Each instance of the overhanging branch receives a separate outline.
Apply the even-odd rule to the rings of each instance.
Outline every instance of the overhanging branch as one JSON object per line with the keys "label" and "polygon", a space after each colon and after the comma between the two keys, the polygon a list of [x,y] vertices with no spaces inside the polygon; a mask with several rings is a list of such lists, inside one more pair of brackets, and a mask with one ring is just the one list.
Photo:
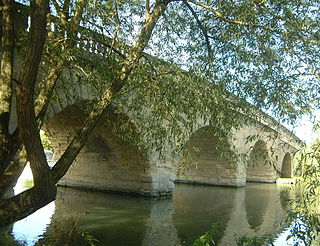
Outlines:
{"label": "overhanging branch", "polygon": [[188,2],[187,0],[182,0],[184,4],[185,4],[192,14],[196,21],[205,38],[206,45],[207,45],[208,53],[209,57],[211,54],[211,47],[207,31],[206,30],[199,19],[196,12],[194,10]]}

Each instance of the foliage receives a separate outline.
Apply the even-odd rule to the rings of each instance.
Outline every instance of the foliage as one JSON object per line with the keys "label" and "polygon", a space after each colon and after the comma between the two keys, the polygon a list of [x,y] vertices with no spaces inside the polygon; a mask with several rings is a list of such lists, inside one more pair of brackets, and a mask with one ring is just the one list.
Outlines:
{"label": "foliage", "polygon": [[0,231],[0,245],[9,246],[26,246],[28,245],[26,241],[22,240],[18,240],[13,237],[9,232],[5,229]]}
{"label": "foliage", "polygon": [[43,147],[45,150],[49,150],[54,151],[53,147],[52,146],[51,142],[48,137],[47,137],[43,131],[41,131],[40,134],[41,139]]}
{"label": "foliage", "polygon": [[315,227],[311,221],[309,219],[311,218],[307,215],[304,215],[299,218],[295,219],[292,223],[290,227],[290,233],[287,238],[287,240],[292,239],[294,243],[293,245],[296,246],[302,245],[302,244],[306,246],[311,245],[311,244],[314,240],[316,238],[317,232],[315,231]]}
{"label": "foliage", "polygon": [[304,146],[306,147],[300,149],[295,155],[294,159],[295,169],[294,171],[295,175],[299,176],[312,177],[308,174],[312,174],[317,170],[312,170],[317,168],[319,164],[319,152],[320,154],[319,147],[319,139],[317,139],[310,145],[312,146]]}
{"label": "foliage", "polygon": [[34,183],[33,180],[24,180],[23,184],[23,188],[26,189],[33,187]]}
{"label": "foliage", "polygon": [[[219,136],[219,144],[231,142],[230,129],[243,125],[246,120],[235,112],[246,112],[246,115],[256,118],[256,112],[248,110],[248,105],[245,101],[237,100],[232,93],[248,100],[264,110],[272,109],[272,113],[284,120],[294,121],[301,114],[310,112],[316,104],[317,95],[312,93],[318,91],[317,77],[311,75],[311,67],[317,67],[318,32],[319,26],[313,16],[318,14],[313,10],[320,6],[316,1],[310,1],[304,5],[297,1],[290,4],[286,1],[278,2],[253,2],[235,4],[234,1],[204,1],[200,3],[193,1],[189,3],[192,7],[199,21],[183,1],[170,3],[163,18],[159,20],[146,50],[155,57],[144,55],[133,71],[121,94],[112,104],[119,110],[128,113],[141,134],[140,139],[124,133],[129,129],[128,125],[119,125],[118,129],[123,129],[120,134],[123,139],[141,147],[166,152],[165,146],[175,151],[178,156],[183,154],[184,143],[198,126],[196,119],[201,118],[217,128],[213,131]],[[107,33],[109,37],[101,36],[87,30],[79,30],[79,46],[84,47],[91,42],[99,44],[99,52],[102,56],[89,56],[85,61],[73,55],[74,64],[84,72],[83,82],[88,83],[99,91],[116,77],[119,65],[125,58],[132,42],[137,36],[137,31],[143,23],[144,5],[143,1],[109,1],[96,1],[88,6],[82,24],[101,35]],[[306,56],[310,60],[310,54],[314,55],[311,64],[306,65]],[[170,65],[164,61],[172,62],[177,65]],[[297,41],[300,46],[293,46]],[[312,31],[306,27],[313,26]],[[206,35],[209,41],[204,42]],[[201,30],[200,22],[205,31]]]}
{"label": "foliage", "polygon": [[320,202],[319,198],[320,184],[319,180],[320,176],[320,171],[318,159],[320,145],[319,138],[309,146],[298,154],[301,174],[301,179],[298,183],[296,188],[297,192],[293,201],[294,207],[289,214],[289,219],[294,221],[293,222],[290,228],[291,235],[287,238],[293,238],[295,241],[295,245],[300,245],[301,241],[306,245],[312,245],[319,236],[320,226],[320,221],[319,210]]}
{"label": "foliage", "polygon": [[87,232],[82,232],[81,235],[85,241],[86,242],[90,245],[88,246],[96,246],[99,241],[98,239],[97,239],[93,236]]}
{"label": "foliage", "polygon": [[70,218],[59,222],[59,223],[55,224],[51,224],[50,229],[47,229],[47,232],[44,233],[50,233],[50,236],[46,236],[46,234],[37,241],[36,245],[44,245],[57,246],[62,245],[71,246],[75,245],[84,246],[96,246],[100,245],[99,241],[94,235],[89,232],[81,230],[81,226],[78,218]]}
{"label": "foliage", "polygon": [[266,239],[261,237],[255,236],[249,237],[251,236],[244,235],[243,236],[236,238],[236,242],[237,246],[260,246],[265,245],[265,243]]}
{"label": "foliage", "polygon": [[213,223],[215,224],[212,224],[211,229],[201,236],[194,242],[193,246],[211,246],[216,245],[214,238],[217,234],[219,230],[218,231],[218,227],[219,227],[217,223]]}

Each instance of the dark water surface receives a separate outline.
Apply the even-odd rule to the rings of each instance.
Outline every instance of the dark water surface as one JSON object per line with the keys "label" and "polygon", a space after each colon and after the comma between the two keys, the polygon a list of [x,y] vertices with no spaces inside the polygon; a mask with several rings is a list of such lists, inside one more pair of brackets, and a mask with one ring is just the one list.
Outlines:
{"label": "dark water surface", "polygon": [[[235,237],[245,235],[266,235],[277,236],[286,225],[278,225],[284,219],[289,205],[286,201],[288,186],[281,186],[274,184],[260,184],[248,183],[247,187],[239,188],[232,188],[208,186],[198,186],[182,184],[177,184],[172,199],[153,200],[102,193],[89,192],[70,189],[59,188],[58,195],[56,201],[37,213],[15,224],[13,228],[13,232],[17,239],[25,239],[30,245],[34,245],[39,238],[37,245],[62,245],[67,242],[71,236],[78,235],[82,232],[99,240],[99,245],[122,246],[157,246],[192,245],[197,238],[209,230],[214,223],[220,231],[214,238],[218,245],[235,245]],[[30,229],[39,227],[38,231]],[[280,245],[287,245],[283,241]]]}

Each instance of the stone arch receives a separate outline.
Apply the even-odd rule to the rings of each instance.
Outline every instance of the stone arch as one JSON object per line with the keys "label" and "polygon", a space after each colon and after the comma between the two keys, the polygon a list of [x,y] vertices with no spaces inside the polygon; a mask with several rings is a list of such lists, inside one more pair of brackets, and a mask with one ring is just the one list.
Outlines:
{"label": "stone arch", "polygon": [[[152,195],[152,183],[150,175],[150,165],[146,155],[138,151],[136,147],[126,139],[121,138],[119,133],[116,130],[115,125],[123,122],[130,126],[132,135],[138,135],[135,127],[124,113],[116,109],[112,109],[105,113],[101,118],[83,148],[65,176],[61,180],[59,184],[72,187],[86,189],[132,193],[143,195]],[[79,129],[87,114],[85,107],[90,101],[82,101],[75,104],[68,106],[46,120],[44,128],[55,150],[54,158],[58,159],[72,139],[78,129]]]}
{"label": "stone arch", "polygon": [[204,126],[193,133],[185,145],[186,154],[179,160],[177,167],[177,177],[175,182],[205,184],[214,185],[243,186],[238,181],[238,169],[230,164],[230,159],[229,157],[221,155],[223,153],[217,149],[219,139],[215,135],[210,126]]}
{"label": "stone arch", "polygon": [[277,175],[276,171],[275,164],[271,158],[268,149],[266,142],[262,140],[258,140],[253,147],[249,155],[249,158],[247,164],[247,181],[256,182],[275,182]]}
{"label": "stone arch", "polygon": [[281,178],[291,178],[292,176],[292,159],[290,153],[285,153],[282,163],[281,172]]}
{"label": "stone arch", "polygon": [[97,91],[87,86],[81,81],[81,77],[78,71],[71,69],[66,69],[62,71],[62,72],[59,78],[59,82],[56,87],[54,91],[54,95],[52,97],[46,113],[46,119],[52,118],[61,111],[72,105],[80,105],[87,107],[84,101],[89,102],[97,98]]}

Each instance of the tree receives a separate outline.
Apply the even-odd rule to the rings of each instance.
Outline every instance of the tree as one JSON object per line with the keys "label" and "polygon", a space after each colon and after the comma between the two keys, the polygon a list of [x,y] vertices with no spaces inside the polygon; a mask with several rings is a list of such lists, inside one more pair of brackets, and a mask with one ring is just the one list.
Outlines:
{"label": "tree", "polygon": [[[152,104],[148,121],[143,123],[142,127],[150,128],[150,136],[160,148],[162,141],[172,135],[174,142],[183,142],[181,125],[192,130],[194,126],[194,114],[201,116],[219,130],[221,138],[227,138],[229,130],[244,123],[245,119],[240,112],[250,114],[251,108],[244,98],[261,109],[274,111],[274,115],[285,120],[294,120],[302,114],[311,112],[313,107],[319,107],[319,72],[319,2],[315,0],[299,1],[213,1],[209,0],[201,2],[190,0],[173,1],[169,0],[147,1],[89,1],[83,0],[69,1],[30,0],[31,24],[27,39],[14,35],[16,25],[13,11],[18,5],[13,0],[2,0],[1,84],[0,139],[0,198],[12,186],[25,164],[25,159],[29,161],[33,173],[35,186],[19,195],[0,201],[0,226],[9,224],[30,214],[54,199],[56,191],[55,185],[67,171],[82,148],[102,113],[116,103],[124,103],[133,89],[135,93],[128,108],[137,109],[145,104]],[[50,170],[45,158],[39,132],[46,110],[59,77],[65,66],[80,67],[80,71],[92,70],[101,99],[95,103],[82,126],[54,167]],[[100,56],[94,55],[80,60],[78,45],[93,43],[101,44],[104,48]],[[24,61],[17,80],[14,76],[13,56],[17,42],[25,44],[20,46]],[[13,132],[9,132],[9,122],[12,111],[11,103],[16,99],[17,103],[18,126]],[[37,76],[43,67],[47,68],[42,80],[37,80]],[[51,21],[55,26],[55,31],[47,28]],[[168,121],[167,128],[163,128],[163,119]],[[175,64],[168,70],[168,62]],[[144,54],[144,50],[153,56]]]}

